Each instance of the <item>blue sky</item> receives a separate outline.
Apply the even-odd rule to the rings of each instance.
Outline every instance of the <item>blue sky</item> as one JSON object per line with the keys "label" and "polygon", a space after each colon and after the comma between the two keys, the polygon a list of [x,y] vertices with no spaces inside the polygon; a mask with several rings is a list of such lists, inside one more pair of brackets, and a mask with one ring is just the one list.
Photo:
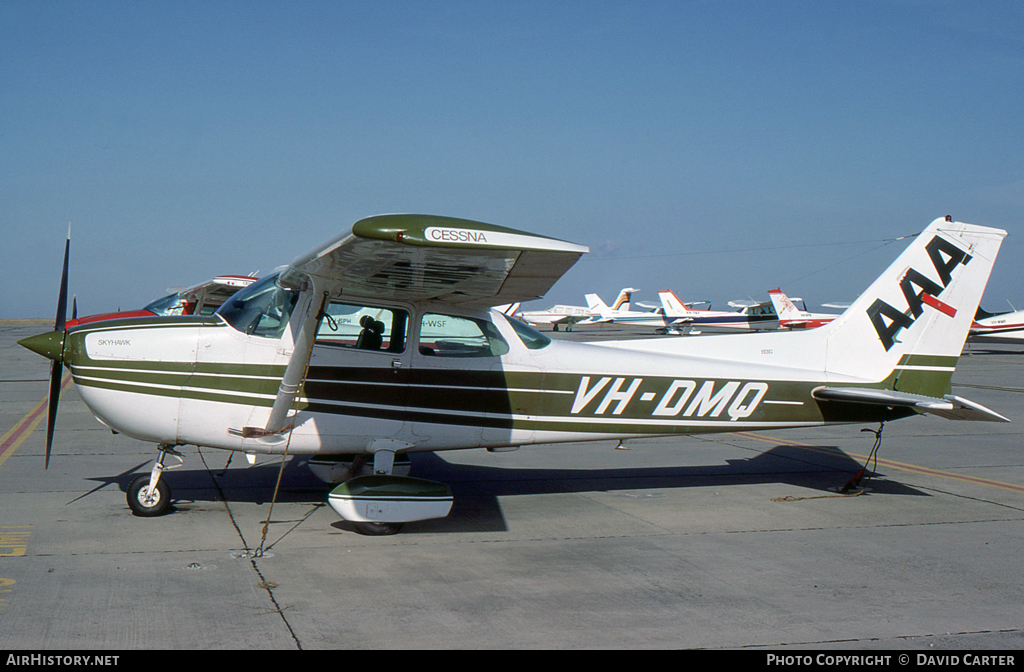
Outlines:
{"label": "blue sky", "polygon": [[1024,41],[1024,6],[1019,2],[830,2],[772,1],[669,2],[525,1],[139,2],[4,0],[0,13],[0,317],[53,317],[66,226],[72,222],[71,288],[83,313],[136,308],[176,287],[226,273],[267,272],[334,236],[364,216],[388,212],[423,212],[475,219],[584,243],[593,249],[537,304],[583,303],[583,293],[596,291],[609,302],[624,285],[643,289],[634,300],[655,301],[659,289],[673,289],[684,301],[759,298],[776,285],[816,306],[855,298],[906,244],[884,241],[920,230],[939,215],[1010,230],[982,305],[991,309],[1024,308]]}

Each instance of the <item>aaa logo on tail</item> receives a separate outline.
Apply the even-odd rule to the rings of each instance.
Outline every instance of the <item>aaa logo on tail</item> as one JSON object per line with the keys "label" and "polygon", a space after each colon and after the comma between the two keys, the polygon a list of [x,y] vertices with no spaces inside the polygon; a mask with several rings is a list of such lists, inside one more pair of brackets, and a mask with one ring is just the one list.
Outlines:
{"label": "aaa logo on tail", "polygon": [[956,316],[956,309],[944,303],[937,298],[949,285],[957,268],[961,265],[966,266],[972,257],[967,252],[940,236],[935,236],[924,246],[939,278],[937,283],[912,267],[907,269],[899,284],[908,305],[907,311],[902,311],[881,299],[876,299],[866,311],[886,351],[892,348],[900,331],[910,327],[923,312],[923,306],[927,305],[951,317]]}

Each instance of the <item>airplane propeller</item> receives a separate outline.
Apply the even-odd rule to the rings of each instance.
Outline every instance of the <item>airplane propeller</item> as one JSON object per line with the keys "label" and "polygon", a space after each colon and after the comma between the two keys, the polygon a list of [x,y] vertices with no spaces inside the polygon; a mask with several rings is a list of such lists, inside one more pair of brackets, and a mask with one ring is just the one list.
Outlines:
{"label": "airplane propeller", "polygon": [[50,457],[57,409],[62,381],[64,349],[67,331],[67,293],[70,239],[70,223],[65,247],[62,274],[55,323],[53,332],[23,339],[20,344],[52,360],[49,384],[46,445],[45,452],[45,468],[48,468]]}
{"label": "airplane propeller", "polygon": [[48,406],[47,430],[44,468],[48,469],[51,451],[57,408],[59,400],[63,367],[63,351],[66,340],[67,294],[70,240],[70,223],[65,247],[62,272],[54,330],[56,332],[61,332],[61,356],[51,363],[51,367]]}

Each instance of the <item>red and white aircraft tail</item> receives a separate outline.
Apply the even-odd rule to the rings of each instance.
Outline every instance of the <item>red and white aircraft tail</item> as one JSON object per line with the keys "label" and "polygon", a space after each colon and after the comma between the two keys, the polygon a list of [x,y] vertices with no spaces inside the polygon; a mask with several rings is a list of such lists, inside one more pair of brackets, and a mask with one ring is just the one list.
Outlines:
{"label": "red and white aircraft tail", "polygon": [[832,321],[839,315],[835,314],[817,314],[802,310],[779,288],[768,291],[770,299],[778,317],[780,328],[796,329],[817,328]]}
{"label": "red and white aircraft tail", "polygon": [[694,311],[689,308],[670,290],[663,290],[658,292],[666,317],[678,318],[687,316]]}

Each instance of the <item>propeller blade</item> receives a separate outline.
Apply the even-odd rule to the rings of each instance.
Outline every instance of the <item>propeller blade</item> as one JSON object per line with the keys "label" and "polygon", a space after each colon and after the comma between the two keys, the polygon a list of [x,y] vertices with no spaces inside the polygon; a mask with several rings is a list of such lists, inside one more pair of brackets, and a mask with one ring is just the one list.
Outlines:
{"label": "propeller blade", "polygon": [[63,372],[63,350],[66,340],[67,294],[70,240],[70,222],[65,247],[62,274],[54,330],[63,333],[61,341],[61,356],[53,361],[51,365],[49,394],[48,401],[47,428],[44,468],[48,469],[51,451],[52,442]]}
{"label": "propeller blade", "polygon": [[58,300],[57,312],[55,322],[55,331],[64,331],[66,326],[67,298],[68,271],[69,263],[70,232],[70,222],[65,247],[61,282]]}
{"label": "propeller blade", "polygon": [[77,320],[77,296],[75,295],[72,302],[72,320]]}
{"label": "propeller blade", "polygon": [[57,407],[60,395],[63,369],[61,362],[54,360],[51,364],[50,387],[48,401],[47,428],[45,454],[45,464],[44,468],[48,469],[51,451],[53,435],[56,417]]}

